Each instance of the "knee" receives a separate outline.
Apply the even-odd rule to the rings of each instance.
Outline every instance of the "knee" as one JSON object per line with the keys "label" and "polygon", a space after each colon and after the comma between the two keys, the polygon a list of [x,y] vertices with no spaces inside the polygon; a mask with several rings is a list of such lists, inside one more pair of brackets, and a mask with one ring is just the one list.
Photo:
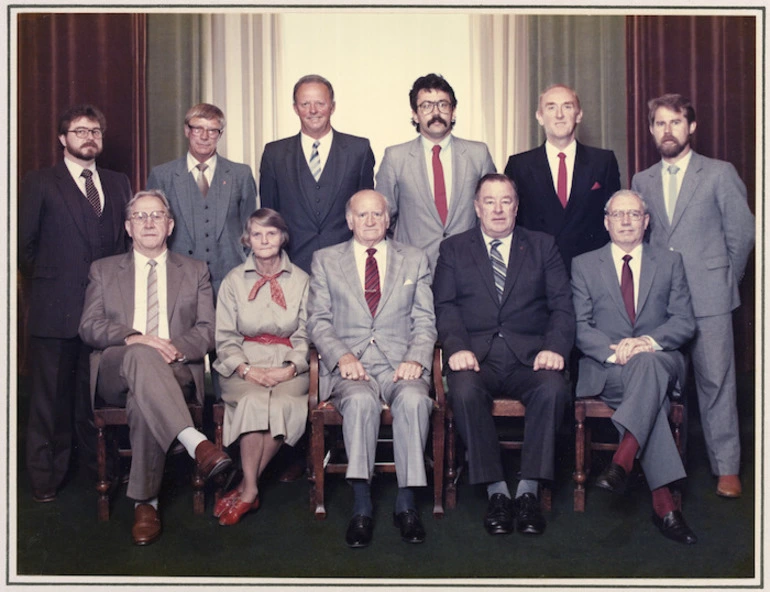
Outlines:
{"label": "knee", "polygon": [[491,404],[491,397],[483,385],[478,373],[471,371],[463,371],[459,372],[452,372],[448,375],[447,380],[448,384],[447,399],[453,409],[470,406],[487,405]]}
{"label": "knee", "polygon": [[381,411],[381,403],[374,397],[369,389],[362,389],[350,393],[346,395],[344,403],[340,410],[345,417],[354,416],[360,418],[379,418]]}
{"label": "knee", "polygon": [[147,368],[148,365],[156,365],[160,364],[164,366],[168,366],[163,359],[160,353],[154,348],[148,345],[142,344],[134,344],[126,346],[126,350],[123,359],[123,367],[126,368],[138,367]]}
{"label": "knee", "polygon": [[393,407],[398,406],[406,415],[410,417],[428,415],[432,411],[433,402],[428,393],[428,389],[409,386],[402,389],[398,394],[394,403]]}
{"label": "knee", "polygon": [[535,373],[538,377],[536,389],[538,398],[542,401],[548,401],[555,405],[561,406],[566,405],[570,397],[570,392],[568,383],[563,373],[559,371],[541,370]]}

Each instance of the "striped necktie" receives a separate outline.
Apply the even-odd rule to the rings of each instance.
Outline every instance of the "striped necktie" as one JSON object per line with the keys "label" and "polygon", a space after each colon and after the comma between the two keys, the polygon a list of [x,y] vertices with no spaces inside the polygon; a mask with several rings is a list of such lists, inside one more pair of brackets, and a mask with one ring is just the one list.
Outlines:
{"label": "striped necktie", "polygon": [[159,308],[158,291],[157,272],[156,267],[158,262],[151,258],[148,262],[149,268],[147,282],[147,316],[146,335],[158,335],[159,323]]}
{"label": "striped necktie", "polygon": [[502,300],[502,297],[505,285],[506,273],[507,269],[501,254],[497,248],[503,243],[500,239],[495,239],[490,242],[490,258],[492,265],[495,285],[497,290],[499,299]]}
{"label": "striped necktie", "polygon": [[310,169],[312,174],[316,181],[318,181],[321,175],[321,164],[318,148],[321,142],[317,140],[312,144],[312,150],[309,162]]}
{"label": "striped necktie", "polygon": [[81,175],[85,180],[86,195],[87,199],[97,216],[101,218],[102,211],[99,193],[95,186],[92,176],[93,175],[92,170],[84,169],[81,174]]}
{"label": "striped necktie", "polygon": [[367,257],[365,267],[365,284],[364,288],[366,301],[373,317],[377,310],[381,295],[379,274],[377,262],[374,256],[377,250],[370,247],[367,251]]}

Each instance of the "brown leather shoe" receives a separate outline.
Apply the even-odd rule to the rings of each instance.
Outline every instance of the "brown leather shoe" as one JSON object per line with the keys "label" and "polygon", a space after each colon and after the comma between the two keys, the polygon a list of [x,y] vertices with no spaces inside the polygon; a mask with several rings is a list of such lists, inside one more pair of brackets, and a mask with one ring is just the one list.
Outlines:
{"label": "brown leather shoe", "polygon": [[718,496],[729,498],[737,498],[741,496],[742,492],[742,487],[738,475],[723,475],[719,477],[716,492]]}
{"label": "brown leather shoe", "polygon": [[230,457],[224,452],[220,450],[210,441],[204,440],[196,447],[195,454],[195,459],[199,466],[201,474],[204,480],[207,480],[226,469],[232,464]]}
{"label": "brown leather shoe", "polygon": [[159,538],[161,531],[161,523],[155,508],[151,504],[142,503],[135,507],[134,523],[132,529],[132,536],[134,544],[139,545],[149,545]]}

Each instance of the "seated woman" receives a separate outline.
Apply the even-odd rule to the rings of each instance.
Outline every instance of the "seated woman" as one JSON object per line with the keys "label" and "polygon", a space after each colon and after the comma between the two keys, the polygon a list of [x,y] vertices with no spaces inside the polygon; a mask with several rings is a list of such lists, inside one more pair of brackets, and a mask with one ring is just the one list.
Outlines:
{"label": "seated woman", "polygon": [[219,289],[216,316],[216,360],[213,366],[219,374],[223,400],[226,404],[224,423],[224,442],[226,446],[239,439],[243,479],[238,486],[226,494],[215,504],[214,513],[221,525],[234,525],[248,512],[259,508],[258,479],[283,442],[293,446],[304,433],[307,418],[308,366],[308,342],[306,328],[309,276],[291,262],[283,249],[289,240],[287,226],[280,214],[268,207],[254,211],[247,222],[241,241],[253,251],[245,262],[228,273]]}

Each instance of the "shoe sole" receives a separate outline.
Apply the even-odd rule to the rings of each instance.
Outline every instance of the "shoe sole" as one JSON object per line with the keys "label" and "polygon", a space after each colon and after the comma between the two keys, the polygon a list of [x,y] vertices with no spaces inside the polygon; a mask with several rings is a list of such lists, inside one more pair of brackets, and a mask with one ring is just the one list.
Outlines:
{"label": "shoe sole", "polygon": [[724,491],[717,490],[716,493],[718,496],[729,499],[735,499],[741,497],[741,493],[728,492]]}
{"label": "shoe sole", "polygon": [[220,462],[216,464],[204,478],[206,481],[221,473],[232,465],[232,459],[228,459]]}

